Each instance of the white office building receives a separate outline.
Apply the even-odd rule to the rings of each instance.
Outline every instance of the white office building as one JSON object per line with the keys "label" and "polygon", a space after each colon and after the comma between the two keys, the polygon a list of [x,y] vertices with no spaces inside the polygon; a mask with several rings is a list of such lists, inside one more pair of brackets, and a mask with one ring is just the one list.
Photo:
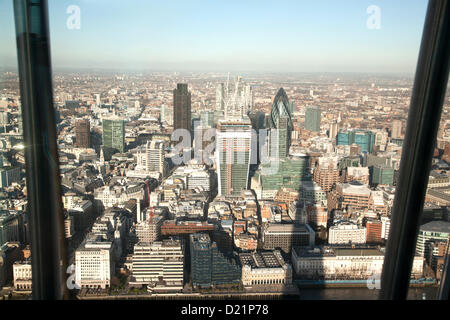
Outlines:
{"label": "white office building", "polygon": [[366,228],[351,222],[341,222],[329,228],[328,243],[333,245],[340,244],[366,244]]}
{"label": "white office building", "polygon": [[75,273],[75,283],[82,288],[102,288],[104,289],[110,286],[110,282],[114,271],[114,263],[112,260],[113,255],[112,253],[113,247],[112,242],[88,242],[83,246],[75,251],[75,264],[76,268]]}
{"label": "white office building", "polygon": [[158,241],[151,244],[137,243],[134,248],[132,267],[133,271],[131,285],[145,285],[153,290],[170,290],[181,291],[183,287],[184,273],[184,248],[180,240],[169,239],[169,240]]}
{"label": "white office building", "polygon": [[[373,248],[339,248],[323,247],[307,248],[295,247],[292,251],[292,263],[297,276],[307,279],[366,279],[374,277],[376,278],[381,275],[385,253],[381,249]],[[414,258],[411,275],[412,278],[421,278],[423,274],[423,258],[417,255]]]}
{"label": "white office building", "polygon": [[239,256],[242,267],[242,282],[244,286],[252,287],[259,285],[279,285],[281,284],[288,285],[292,283],[292,269],[291,265],[285,262],[281,255],[280,251],[275,251],[269,252],[263,252],[241,253]]}
{"label": "white office building", "polygon": [[32,269],[31,260],[27,260],[25,261],[19,262],[15,262],[13,266],[13,278],[14,286],[15,290],[20,291],[27,291],[31,292],[32,290]]}
{"label": "white office building", "polygon": [[390,227],[391,221],[390,223],[390,218],[386,216],[382,216],[381,218],[382,226],[382,231],[381,238],[387,240],[389,235]]}

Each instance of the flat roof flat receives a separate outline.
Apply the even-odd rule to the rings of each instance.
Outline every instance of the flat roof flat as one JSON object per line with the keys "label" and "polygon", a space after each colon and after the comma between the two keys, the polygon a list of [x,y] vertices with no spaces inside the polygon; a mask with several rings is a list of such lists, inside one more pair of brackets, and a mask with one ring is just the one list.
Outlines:
{"label": "flat roof flat", "polygon": [[433,232],[437,232],[450,234],[450,222],[445,221],[441,220],[437,220],[439,221],[432,221],[425,224],[420,227],[421,232],[422,231]]}

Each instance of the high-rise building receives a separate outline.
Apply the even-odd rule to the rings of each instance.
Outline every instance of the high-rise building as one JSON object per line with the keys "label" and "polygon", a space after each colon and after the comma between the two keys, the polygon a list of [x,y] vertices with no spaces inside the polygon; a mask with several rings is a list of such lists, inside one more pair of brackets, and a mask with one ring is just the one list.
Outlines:
{"label": "high-rise building", "polygon": [[384,151],[386,150],[386,146],[388,139],[388,132],[385,130],[379,130],[375,131],[375,141],[374,145],[377,146],[379,151]]}
{"label": "high-rise building", "polygon": [[219,195],[240,195],[241,191],[248,188],[249,184],[249,175],[252,146],[252,134],[250,121],[246,120],[241,120],[231,121],[223,120],[218,122],[216,140],[216,158],[218,177],[218,191]]}
{"label": "high-rise building", "polygon": [[184,129],[191,132],[191,94],[188,90],[188,85],[183,83],[177,84],[177,88],[173,90],[173,106],[174,130],[180,129]]}
{"label": "high-rise building", "polygon": [[344,182],[358,181],[364,184],[368,185],[369,183],[369,168],[365,167],[347,167],[343,172],[343,177]]}
{"label": "high-rise building", "polygon": [[374,185],[379,185],[377,184],[386,185],[393,185],[394,179],[394,169],[388,166],[384,165],[376,165],[370,168],[371,174],[371,184]]}
{"label": "high-rise building", "polygon": [[402,124],[403,123],[399,120],[395,120],[392,123],[392,127],[391,136],[394,140],[395,139],[401,138]]}
{"label": "high-rise building", "polygon": [[268,154],[270,157],[283,158],[287,157],[289,153],[289,149],[291,141],[291,133],[293,129],[293,125],[290,110],[290,103],[286,94],[283,88],[280,88],[274,99],[271,112],[268,118],[270,133],[268,139]]}
{"label": "high-rise building", "polygon": [[251,86],[249,85],[245,85],[243,92],[243,97],[244,105],[247,109],[245,110],[245,114],[246,114],[251,111],[251,109],[253,105],[253,91]]}
{"label": "high-rise building", "polygon": [[269,132],[267,147],[268,147],[267,153],[269,157],[281,159],[285,158],[289,155],[290,141],[290,134],[291,130],[289,128],[289,122],[288,117],[283,116],[279,118],[279,119],[277,128],[272,128]]}
{"label": "high-rise building", "polygon": [[99,94],[95,94],[96,100],[96,106],[99,107],[100,107],[101,103],[101,95]]}
{"label": "high-rise building", "polygon": [[76,267],[75,278],[75,283],[83,288],[106,288],[110,286],[111,279],[114,273],[113,250],[112,242],[89,242],[75,251],[75,263]]}
{"label": "high-rise building", "polygon": [[103,132],[102,134],[103,146],[107,148],[112,149],[117,152],[124,153],[125,149],[125,121],[118,119],[103,119]]}
{"label": "high-rise building", "polygon": [[381,243],[382,239],[382,230],[383,225],[381,221],[379,220],[378,220],[371,219],[366,222],[366,235],[367,235],[366,239],[367,243],[372,244],[376,244]]}
{"label": "high-rise building", "polygon": [[434,241],[442,241],[448,244],[450,237],[450,222],[444,221],[432,221],[420,226],[419,231],[416,247],[416,254],[425,257],[429,255],[429,244]]}
{"label": "high-rise building", "polygon": [[302,224],[276,224],[268,223],[264,229],[263,234],[263,248],[269,250],[280,249],[286,253],[290,253],[293,246],[314,246],[315,242],[315,233],[312,229],[308,224],[300,225]]}
{"label": "high-rise building", "polygon": [[291,102],[290,100],[290,106],[289,110],[291,115],[295,112],[296,112],[296,103],[293,99]]}
{"label": "high-rise building", "polygon": [[136,224],[136,236],[139,243],[149,244],[160,239],[161,233],[161,227],[165,218],[164,216],[158,215],[152,218],[151,224],[149,220],[145,220],[140,222]]}
{"label": "high-rise building", "polygon": [[211,127],[211,128],[215,126],[215,118],[214,111],[202,111],[200,114],[200,122],[201,126],[206,127]]}
{"label": "high-rise building", "polygon": [[389,236],[390,227],[391,221],[390,222],[390,217],[386,216],[381,216],[380,221],[381,219],[382,227],[381,238],[387,241]]}
{"label": "high-rise building", "polygon": [[132,277],[131,284],[146,285],[154,291],[160,290],[180,291],[183,289],[184,271],[184,246],[180,240],[168,239],[169,240],[158,241],[151,244],[139,243],[134,246]]}
{"label": "high-rise building", "polygon": [[366,228],[361,226],[354,223],[349,222],[341,222],[329,228],[328,237],[328,244],[366,244]]}
{"label": "high-rise building", "polygon": [[7,242],[14,242],[20,240],[20,235],[19,216],[17,215],[9,214],[8,211],[0,213],[0,247]]}
{"label": "high-rise building", "polygon": [[[266,199],[273,198],[277,192],[283,188],[289,188],[295,190],[299,190],[302,182],[310,179],[309,170],[309,157],[305,155],[306,156],[290,157],[286,158],[279,161],[277,171],[271,172],[270,168],[273,163],[267,163],[263,164],[261,173],[256,175],[253,180],[256,178],[261,186],[261,198]],[[252,189],[254,188],[252,184]]]}
{"label": "high-rise building", "polygon": [[317,165],[314,169],[313,179],[324,191],[328,192],[332,189],[333,185],[339,182],[339,176],[338,161],[336,157],[320,157]]}
{"label": "high-rise building", "polygon": [[172,112],[166,104],[162,104],[160,108],[160,121],[163,122],[167,122],[168,124],[172,124],[173,117],[172,116]]}
{"label": "high-rise building", "polygon": [[165,171],[164,142],[157,140],[151,140],[153,141],[148,141],[145,147],[144,152],[142,152],[137,155],[137,165],[143,170],[147,172],[159,172],[163,176],[165,175]]}
{"label": "high-rise building", "polygon": [[10,116],[9,112],[7,111],[0,111],[0,124],[1,126],[5,126],[9,124]]}
{"label": "high-rise building", "polygon": [[192,283],[194,287],[205,287],[209,288],[213,285],[234,284],[239,284],[241,280],[241,270],[235,258],[226,256],[220,251],[216,243],[211,241],[209,235],[202,233],[190,234],[190,251],[191,265]]}
{"label": "high-rise building", "polygon": [[20,181],[20,177],[21,173],[20,167],[16,166],[17,167],[7,166],[0,166],[0,188],[6,187],[11,185],[12,183]]}
{"label": "high-rise building", "polygon": [[320,128],[321,112],[320,107],[316,106],[309,106],[306,108],[305,117],[305,129],[311,131],[316,132],[320,132]]}
{"label": "high-rise building", "polygon": [[88,119],[81,119],[83,120],[78,120],[76,123],[75,129],[76,133],[76,146],[80,148],[90,148],[91,144],[90,133],[90,123]]}
{"label": "high-rise building", "polygon": [[354,130],[350,131],[344,130],[340,130],[336,138],[337,145],[346,145],[351,146],[352,144],[356,144],[361,147],[361,152],[366,152],[371,153],[375,144],[375,135],[373,132],[366,130]]}
{"label": "high-rise building", "polygon": [[194,146],[194,157],[203,163],[209,163],[210,159],[210,156],[212,156],[211,151],[214,150],[215,140],[214,134],[215,130],[213,127],[209,126],[198,125],[194,127],[193,148]]}
{"label": "high-rise building", "polygon": [[349,183],[340,183],[336,184],[336,189],[332,191],[329,195],[327,203],[329,212],[333,209],[345,209],[347,210],[351,208],[354,210],[363,210],[369,208],[370,203],[371,191],[368,186],[363,184],[358,181],[353,181]]}
{"label": "high-rise building", "polygon": [[15,262],[13,266],[13,281],[15,290],[20,291],[27,291],[32,292],[32,272],[31,259],[27,259],[27,260],[19,262],[19,261]]}
{"label": "high-rise building", "polygon": [[332,140],[334,140],[336,137],[338,133],[338,123],[336,122],[334,122],[330,124],[329,133],[329,138]]}
{"label": "high-rise building", "polygon": [[216,110],[218,111],[222,111],[223,113],[225,106],[225,100],[226,96],[225,87],[224,83],[219,83],[217,87],[216,88]]}

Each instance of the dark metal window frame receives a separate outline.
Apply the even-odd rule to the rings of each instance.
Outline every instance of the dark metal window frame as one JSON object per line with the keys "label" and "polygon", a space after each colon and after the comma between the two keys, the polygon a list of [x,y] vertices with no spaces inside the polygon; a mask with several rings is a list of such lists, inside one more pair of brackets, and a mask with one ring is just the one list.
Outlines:
{"label": "dark metal window frame", "polygon": [[65,281],[66,262],[63,219],[57,140],[54,109],[48,23],[48,6],[46,0],[14,0],[14,12],[16,29],[17,51],[21,98],[23,128],[25,147],[25,161],[28,205],[27,210],[30,218],[32,261],[32,289],[33,299],[63,299],[67,291]]}
{"label": "dark metal window frame", "polygon": [[446,92],[449,73],[450,49],[450,5],[448,0],[430,0],[427,11],[415,78],[402,153],[399,180],[394,201],[391,224],[382,275],[380,299],[407,299],[411,270],[422,213],[433,153]]}
{"label": "dark metal window frame", "polygon": [[[66,258],[65,254],[60,183],[53,102],[51,63],[50,56],[48,21],[48,6],[46,0],[13,0],[15,17],[23,123],[24,131],[28,208],[30,219],[32,239],[33,299],[62,299],[68,297],[65,282]],[[448,0],[430,0],[428,7],[410,107],[401,163],[400,176],[395,198],[390,232],[383,269],[380,299],[406,299],[415,247],[428,179],[432,156],[447,86],[449,70],[450,32],[450,10]],[[448,297],[448,266],[439,292],[442,299]]]}

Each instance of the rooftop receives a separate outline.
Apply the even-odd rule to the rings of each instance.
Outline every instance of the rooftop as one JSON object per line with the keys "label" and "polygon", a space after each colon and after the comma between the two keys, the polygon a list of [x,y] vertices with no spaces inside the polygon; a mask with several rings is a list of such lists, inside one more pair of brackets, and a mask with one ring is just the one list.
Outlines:
{"label": "rooftop", "polygon": [[322,247],[307,248],[303,247],[294,247],[293,249],[298,256],[305,257],[321,257],[354,256],[354,257],[361,256],[384,256],[384,251],[377,248],[369,247],[365,246],[352,248],[353,247],[334,247],[324,246]]}
{"label": "rooftop", "polygon": [[268,233],[272,233],[283,232],[281,233],[290,232],[295,232],[308,233],[313,232],[309,225],[295,224],[268,224],[266,231]]}
{"label": "rooftop", "polygon": [[444,221],[431,221],[421,226],[420,229],[422,231],[434,232],[438,232],[450,234],[450,222]]}
{"label": "rooftop", "polygon": [[278,268],[284,266],[284,261],[281,256],[281,254],[277,251],[263,252],[241,253],[239,256],[242,265],[248,265],[252,268]]}

